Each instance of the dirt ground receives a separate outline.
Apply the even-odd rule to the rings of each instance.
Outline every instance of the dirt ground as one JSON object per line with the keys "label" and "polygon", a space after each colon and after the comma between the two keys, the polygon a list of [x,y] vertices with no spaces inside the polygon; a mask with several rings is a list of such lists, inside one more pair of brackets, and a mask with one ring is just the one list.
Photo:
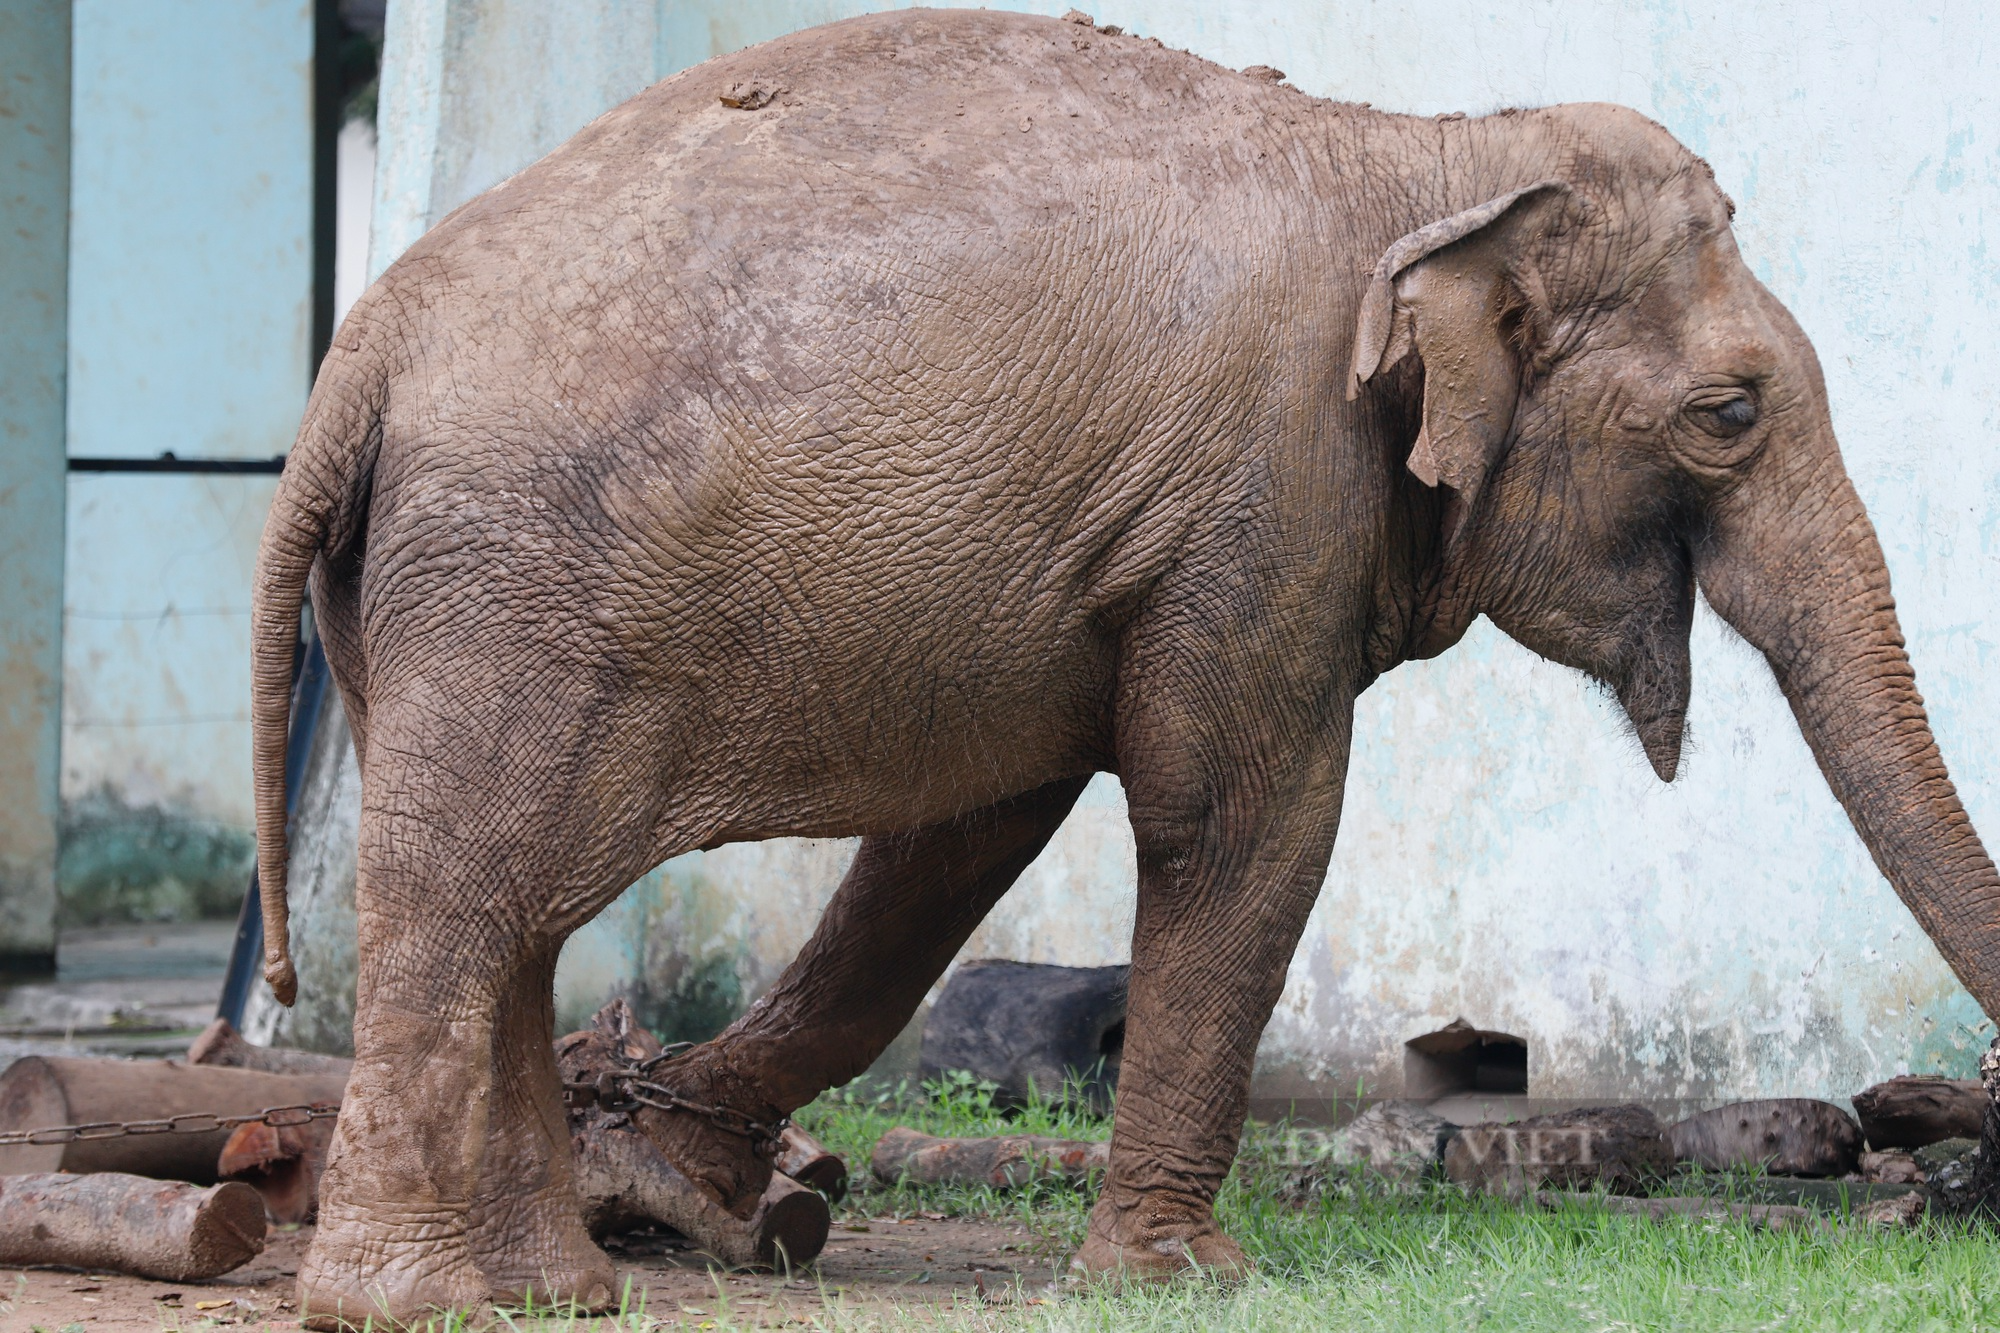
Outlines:
{"label": "dirt ground", "polygon": [[[906,1309],[958,1299],[1007,1302],[1038,1301],[1055,1275],[1058,1260],[1018,1225],[923,1217],[837,1224],[820,1259],[795,1275],[711,1273],[698,1256],[675,1243],[639,1236],[611,1244],[622,1275],[631,1278],[632,1306],[671,1326],[697,1327],[726,1310],[740,1326],[776,1328],[799,1323],[832,1300],[858,1309],[893,1304]],[[0,1270],[0,1333],[153,1333],[237,1326],[246,1332],[297,1328],[292,1283],[312,1229],[274,1231],[264,1253],[244,1267],[210,1283],[164,1283],[122,1276],[46,1270]]]}

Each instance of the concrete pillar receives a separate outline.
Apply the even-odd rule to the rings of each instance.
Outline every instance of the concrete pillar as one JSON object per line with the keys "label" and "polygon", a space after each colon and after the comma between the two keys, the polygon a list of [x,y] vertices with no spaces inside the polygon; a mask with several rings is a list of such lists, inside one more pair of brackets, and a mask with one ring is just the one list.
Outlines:
{"label": "concrete pillar", "polygon": [[574,0],[562,5],[529,5],[510,0],[396,0],[387,13],[378,116],[380,141],[370,271],[378,274],[443,215],[550,152],[591,120],[656,80],[657,0]]}
{"label": "concrete pillar", "polygon": [[0,972],[46,972],[54,967],[65,487],[65,400],[70,68],[70,0],[0,0]]}

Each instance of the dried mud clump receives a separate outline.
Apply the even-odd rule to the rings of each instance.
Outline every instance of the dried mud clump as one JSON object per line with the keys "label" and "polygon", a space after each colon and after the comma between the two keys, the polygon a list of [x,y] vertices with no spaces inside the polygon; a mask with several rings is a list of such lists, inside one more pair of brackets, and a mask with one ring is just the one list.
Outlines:
{"label": "dried mud clump", "polygon": [[718,97],[723,106],[734,109],[754,111],[766,106],[787,90],[756,80],[740,80],[734,83]]}

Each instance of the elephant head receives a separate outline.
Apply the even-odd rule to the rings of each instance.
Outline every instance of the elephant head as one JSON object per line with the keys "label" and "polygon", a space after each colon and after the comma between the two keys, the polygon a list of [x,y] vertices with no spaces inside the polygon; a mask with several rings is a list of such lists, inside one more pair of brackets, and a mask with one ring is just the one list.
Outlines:
{"label": "elephant head", "polygon": [[1932,736],[1899,628],[1881,548],[1837,451],[1819,360],[1798,324],[1741,260],[1729,227],[1733,209],[1704,164],[1644,117],[1613,107],[1573,107],[1532,114],[1543,140],[1510,167],[1518,184],[1407,235],[1384,253],[1366,293],[1357,330],[1350,392],[1411,355],[1422,365],[1421,427],[1407,466],[1424,485],[1443,488],[1442,529],[1429,597],[1410,651],[1424,657],[1448,647],[1481,612],[1534,652],[1588,673],[1616,693],[1660,778],[1671,781],[1678,764],[1690,685],[1689,635],[1695,591],[1768,661],[1825,776],[1877,863],[1983,1009],[2000,1014],[2000,880],[1958,798]]}

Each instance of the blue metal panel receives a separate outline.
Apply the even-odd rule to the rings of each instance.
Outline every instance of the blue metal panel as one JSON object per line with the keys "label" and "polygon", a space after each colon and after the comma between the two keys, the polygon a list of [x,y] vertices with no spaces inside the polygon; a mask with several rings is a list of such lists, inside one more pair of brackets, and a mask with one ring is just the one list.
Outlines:
{"label": "blue metal panel", "polygon": [[[314,11],[311,0],[75,0],[68,447],[71,457],[269,458],[288,449],[307,395],[312,284]],[[247,875],[253,823],[248,753],[249,603],[255,552],[274,482],[269,476],[76,475],[70,487],[62,788],[65,828],[61,872],[65,909],[80,920],[234,910]]]}
{"label": "blue metal panel", "polygon": [[65,303],[70,27],[68,0],[0,0],[0,963],[43,967],[53,960],[63,553]]}
{"label": "blue metal panel", "polygon": [[311,72],[313,29],[311,0],[180,0],[172,4],[76,0],[72,228],[70,453],[95,456],[269,457],[288,448],[308,387],[312,201]]}

